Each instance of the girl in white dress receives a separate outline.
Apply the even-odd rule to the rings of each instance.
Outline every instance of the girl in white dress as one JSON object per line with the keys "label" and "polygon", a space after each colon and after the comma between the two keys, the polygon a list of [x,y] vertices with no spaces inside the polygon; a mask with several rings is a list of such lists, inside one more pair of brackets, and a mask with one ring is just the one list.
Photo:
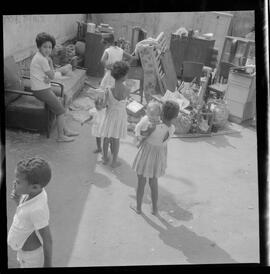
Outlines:
{"label": "girl in white dress", "polygon": [[121,48],[116,45],[115,46],[114,36],[113,34],[109,34],[108,36],[103,38],[102,42],[106,45],[106,48],[102,56],[101,61],[105,68],[105,74],[101,82],[100,87],[103,90],[110,86],[114,86],[115,80],[111,75],[111,71],[112,67],[115,62],[120,61],[124,58],[130,61],[133,59],[137,59],[136,57],[132,57],[131,55],[127,53]]}
{"label": "girl in white dress", "polygon": [[81,126],[82,125],[88,121],[92,121],[92,135],[96,137],[97,150],[94,150],[94,153],[100,153],[102,152],[101,145],[101,137],[100,130],[104,120],[106,110],[103,105],[103,101],[101,97],[97,97],[95,100],[95,107],[89,110],[89,118],[82,122]]}
{"label": "girl in white dress", "polygon": [[132,206],[139,215],[141,212],[141,208],[145,185],[146,183],[146,179],[149,178],[149,183],[151,191],[152,207],[152,214],[156,215],[158,212],[157,204],[158,196],[158,178],[164,175],[167,165],[167,143],[170,138],[174,133],[175,129],[174,125],[172,125],[172,120],[178,116],[179,110],[179,106],[176,102],[172,101],[166,101],[162,107],[161,119],[161,123],[156,125],[155,129],[150,135],[142,144],[134,160],[132,168],[137,172],[138,180],[138,184],[136,194],[137,205],[136,208]]}
{"label": "girl in white dress", "polygon": [[103,124],[101,128],[101,135],[104,139],[103,140],[103,163],[107,164],[109,160],[107,155],[108,151],[108,146],[110,142],[111,145],[111,150],[113,155],[113,159],[111,165],[112,169],[113,168],[117,167],[120,163],[117,162],[118,155],[120,143],[120,139],[126,137],[127,131],[127,117],[126,106],[130,91],[123,83],[126,80],[129,67],[127,63],[123,61],[119,61],[114,63],[111,73],[115,80],[115,87],[107,87],[105,90],[105,100],[104,104],[107,105],[106,115]]}

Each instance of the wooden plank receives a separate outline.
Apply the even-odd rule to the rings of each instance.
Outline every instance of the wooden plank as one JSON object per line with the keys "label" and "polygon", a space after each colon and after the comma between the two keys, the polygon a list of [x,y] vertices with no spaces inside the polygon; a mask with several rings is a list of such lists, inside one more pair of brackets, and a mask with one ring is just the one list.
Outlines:
{"label": "wooden plank", "polygon": [[177,86],[177,82],[178,82],[176,73],[170,50],[168,49],[167,49],[160,59],[165,75],[165,80],[167,88],[172,91],[176,91],[175,90]]}

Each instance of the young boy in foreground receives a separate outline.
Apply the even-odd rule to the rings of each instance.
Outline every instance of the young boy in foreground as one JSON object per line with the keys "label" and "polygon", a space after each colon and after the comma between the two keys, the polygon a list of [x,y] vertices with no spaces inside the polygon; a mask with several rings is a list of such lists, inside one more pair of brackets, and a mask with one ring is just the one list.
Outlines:
{"label": "young boy in foreground", "polygon": [[46,192],[44,188],[49,182],[51,178],[51,169],[48,163],[40,157],[34,157],[22,160],[18,162],[15,171],[16,178],[14,182],[11,198],[17,203],[17,208],[8,235],[8,244],[12,249],[17,251],[17,259],[19,262],[21,268],[51,267],[52,251],[52,239],[49,224],[49,211]]}

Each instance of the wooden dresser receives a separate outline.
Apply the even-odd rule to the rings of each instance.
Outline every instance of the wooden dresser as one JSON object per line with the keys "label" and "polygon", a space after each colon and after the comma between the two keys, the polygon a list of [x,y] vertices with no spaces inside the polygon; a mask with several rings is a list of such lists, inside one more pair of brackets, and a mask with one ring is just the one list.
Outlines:
{"label": "wooden dresser", "polygon": [[225,95],[228,105],[228,109],[230,114],[230,120],[236,122],[241,122],[246,120],[251,119],[255,116],[256,112],[256,75],[254,74],[251,75],[243,73],[237,72],[229,72],[228,84],[227,89]]}
{"label": "wooden dresser", "polygon": [[181,75],[181,68],[184,61],[200,62],[206,65],[209,63],[209,49],[214,47],[215,40],[210,40],[201,38],[189,37],[181,37],[175,34],[171,34],[170,49],[175,68],[176,73],[179,78]]}
{"label": "wooden dresser", "polygon": [[100,33],[93,33],[87,32],[85,38],[86,43],[85,56],[85,60],[84,65],[87,69],[87,75],[95,77],[103,77],[104,73],[104,67],[100,61],[102,56],[105,49],[104,43],[103,45],[101,41],[104,34]]}

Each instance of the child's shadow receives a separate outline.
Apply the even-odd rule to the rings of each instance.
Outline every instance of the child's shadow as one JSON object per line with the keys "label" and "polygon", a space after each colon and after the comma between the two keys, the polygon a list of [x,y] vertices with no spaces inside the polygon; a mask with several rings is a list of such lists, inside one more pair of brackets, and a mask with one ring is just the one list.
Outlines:
{"label": "child's shadow", "polygon": [[[165,189],[159,186],[159,210],[164,211],[170,216],[178,220],[187,221],[191,220],[193,218],[192,213],[186,210],[181,208],[176,202],[172,194]],[[113,172],[119,181],[130,187],[134,188],[136,191],[137,185],[137,176],[135,172],[128,163],[121,159],[121,166],[114,170]],[[151,200],[150,189],[148,182],[145,187],[144,197],[143,200],[143,204],[151,205],[152,204]],[[135,200],[136,200],[136,195],[129,195]]]}
{"label": "child's shadow", "polygon": [[95,172],[93,174],[92,172],[91,179],[91,183],[100,188],[104,188],[108,187],[111,183],[111,180],[106,176],[102,174]]}
{"label": "child's shadow", "polygon": [[188,229],[186,226],[182,225],[175,227],[170,224],[163,218],[159,214],[157,217],[166,228],[164,228],[153,221],[142,212],[142,216],[146,222],[159,232],[159,236],[162,241],[167,245],[172,247],[180,251],[185,255],[188,262],[194,264],[206,264],[229,263],[237,263],[226,251],[221,248],[214,242],[205,237],[197,235],[196,233]]}

